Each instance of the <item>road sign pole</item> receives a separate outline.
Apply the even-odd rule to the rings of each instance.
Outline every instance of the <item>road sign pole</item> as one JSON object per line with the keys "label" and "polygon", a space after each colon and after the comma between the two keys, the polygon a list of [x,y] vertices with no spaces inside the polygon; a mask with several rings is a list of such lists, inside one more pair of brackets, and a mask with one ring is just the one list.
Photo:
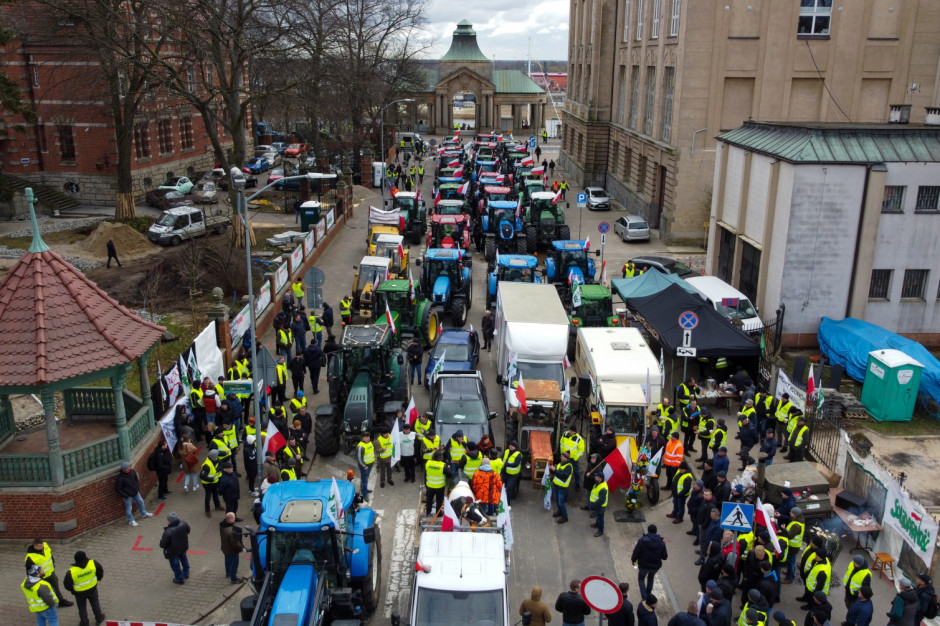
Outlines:
{"label": "road sign pole", "polygon": [[688,357],[683,357],[683,373],[682,382],[684,382],[688,380],[687,375],[687,367]]}
{"label": "road sign pole", "polygon": [[[583,212],[583,208],[579,206],[578,207],[579,212],[578,229],[578,239],[581,240],[581,236],[582,234],[581,228]],[[570,203],[568,206],[570,207]]]}

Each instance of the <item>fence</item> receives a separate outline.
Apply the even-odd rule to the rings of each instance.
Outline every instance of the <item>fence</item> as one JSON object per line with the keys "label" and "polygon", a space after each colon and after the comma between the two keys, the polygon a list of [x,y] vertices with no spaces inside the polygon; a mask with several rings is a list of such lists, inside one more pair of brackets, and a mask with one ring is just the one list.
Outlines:
{"label": "fence", "polygon": [[840,471],[837,464],[842,427],[842,422],[836,415],[832,407],[824,406],[822,411],[816,411],[808,407],[807,414],[811,431],[808,451],[811,458],[834,472]]}

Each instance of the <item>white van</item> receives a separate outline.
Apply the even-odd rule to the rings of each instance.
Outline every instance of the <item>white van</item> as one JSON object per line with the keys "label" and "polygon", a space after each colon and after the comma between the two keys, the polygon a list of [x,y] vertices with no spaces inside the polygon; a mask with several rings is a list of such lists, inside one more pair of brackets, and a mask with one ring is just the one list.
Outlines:
{"label": "white van", "polygon": [[760,332],[763,328],[763,324],[758,315],[757,309],[745,295],[724,281],[714,276],[695,276],[684,279],[689,285],[723,316],[733,321],[736,317],[742,321],[742,329],[749,334]]}

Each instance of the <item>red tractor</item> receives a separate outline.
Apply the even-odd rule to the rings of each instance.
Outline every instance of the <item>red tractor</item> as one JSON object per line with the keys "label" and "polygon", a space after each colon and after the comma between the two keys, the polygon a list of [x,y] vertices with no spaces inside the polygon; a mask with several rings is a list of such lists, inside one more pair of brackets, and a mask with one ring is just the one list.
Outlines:
{"label": "red tractor", "polygon": [[427,236],[427,249],[437,248],[469,250],[471,230],[470,218],[467,214],[453,215],[445,215],[435,214],[431,218]]}

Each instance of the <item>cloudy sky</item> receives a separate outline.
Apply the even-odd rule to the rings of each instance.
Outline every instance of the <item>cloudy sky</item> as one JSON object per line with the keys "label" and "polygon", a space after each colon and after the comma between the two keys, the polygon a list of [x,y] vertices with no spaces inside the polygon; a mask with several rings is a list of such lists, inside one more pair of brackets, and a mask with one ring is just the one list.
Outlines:
{"label": "cloudy sky", "polygon": [[531,43],[531,53],[533,60],[563,60],[567,58],[569,2],[565,0],[548,0],[527,6],[519,3],[508,3],[504,0],[479,0],[468,5],[444,0],[431,0],[426,15],[429,22],[426,27],[427,31],[434,39],[434,46],[427,55],[431,58],[438,58],[447,52],[454,31],[459,20],[468,19],[473,25],[481,51],[489,57],[498,60],[527,59]]}

